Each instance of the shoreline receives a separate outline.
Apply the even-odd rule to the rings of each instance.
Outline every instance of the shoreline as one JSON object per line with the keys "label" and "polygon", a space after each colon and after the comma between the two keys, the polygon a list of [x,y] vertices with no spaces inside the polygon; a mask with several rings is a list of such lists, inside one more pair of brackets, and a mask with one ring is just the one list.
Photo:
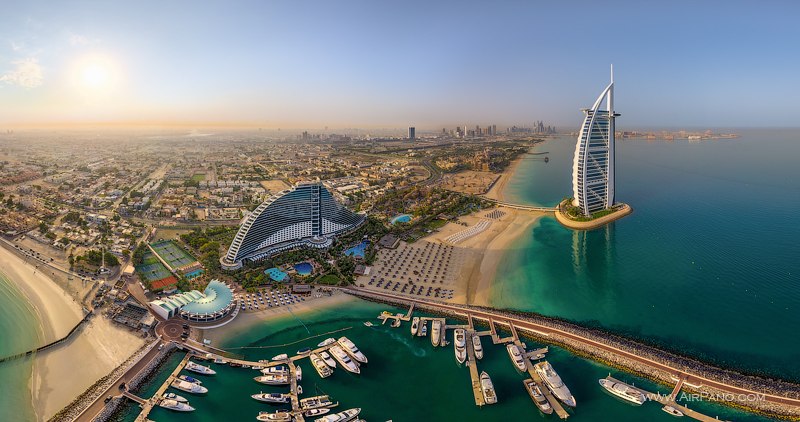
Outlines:
{"label": "shoreline", "polygon": [[494,182],[489,190],[483,195],[479,195],[486,198],[501,201],[505,201],[507,196],[505,190],[508,181],[513,177],[524,157],[529,152],[527,152],[514,159],[502,173],[498,179]]}

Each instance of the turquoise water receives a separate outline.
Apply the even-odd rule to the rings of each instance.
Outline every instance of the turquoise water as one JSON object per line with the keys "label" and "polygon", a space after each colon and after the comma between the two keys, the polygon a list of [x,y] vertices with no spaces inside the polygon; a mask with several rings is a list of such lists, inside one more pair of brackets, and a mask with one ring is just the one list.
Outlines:
{"label": "turquoise water", "polygon": [[[544,218],[504,256],[492,301],[495,306],[531,311],[598,326],[640,338],[709,361],[746,370],[800,380],[800,337],[794,334],[800,325],[800,265],[797,242],[800,233],[796,210],[800,207],[800,168],[795,162],[800,155],[800,131],[741,131],[741,138],[698,142],[617,140],[617,200],[633,205],[634,213],[604,228],[582,233],[565,229],[552,218]],[[550,162],[525,160],[507,186],[508,200],[552,206],[571,192],[571,163],[575,140],[567,138],[549,141],[537,147],[537,151],[549,151]]]}
{"label": "turquoise water", "polygon": [[311,264],[307,262],[302,262],[297,264],[296,265],[295,263],[294,268],[299,275],[304,276],[311,274],[313,268]]}
{"label": "turquoise water", "polygon": [[[341,403],[339,409],[362,407],[362,417],[369,421],[504,421],[559,420],[553,416],[545,417],[538,412],[523,388],[522,381],[525,377],[515,370],[503,347],[485,344],[485,357],[478,365],[492,376],[500,402],[496,405],[479,408],[474,405],[468,368],[456,364],[452,347],[433,349],[428,338],[411,338],[408,323],[397,329],[386,326],[364,327],[362,321],[380,322],[375,318],[382,309],[398,312],[402,310],[359,300],[344,306],[301,315],[300,320],[290,316],[258,326],[247,332],[226,341],[223,347],[242,353],[251,359],[265,359],[280,353],[293,353],[303,346],[314,346],[325,337],[347,335],[368,357],[370,362],[362,368],[362,375],[354,376],[338,368],[330,378],[320,379],[307,360],[302,360],[304,397],[324,392]],[[662,412],[658,404],[648,403],[640,407],[634,407],[607,395],[596,382],[609,373],[647,389],[669,393],[668,389],[574,356],[563,350],[552,347],[548,359],[559,372],[575,396],[579,404],[570,421],[673,421],[672,417]],[[196,411],[190,414],[178,414],[156,407],[149,418],[162,422],[232,420],[245,421],[254,420],[259,411],[281,408],[252,400],[248,395],[260,392],[285,392],[289,388],[263,386],[253,381],[256,371],[212,364],[218,375],[201,378],[210,391],[205,397],[187,397]],[[758,421],[764,419],[707,403],[693,403],[691,407],[725,419],[741,421]],[[143,396],[151,395],[181,358],[176,355],[151,385],[144,389]],[[133,421],[139,409],[132,405],[120,419],[127,422]],[[333,334],[324,333],[349,327],[349,330]],[[236,349],[242,347],[267,347],[260,349]],[[311,335],[321,335],[313,339],[303,340]]]}
{"label": "turquoise water", "polygon": [[264,270],[266,271],[263,272],[268,275],[273,281],[281,282],[286,278],[287,274],[279,269],[275,267]]}
{"label": "turquoise water", "polygon": [[410,221],[411,221],[412,216],[407,214],[402,214],[396,216],[389,220],[391,224],[402,223],[406,223]]}
{"label": "turquoise water", "polygon": [[[39,345],[39,326],[38,317],[21,291],[8,280],[4,275],[0,272],[0,356],[4,357],[27,351]],[[6,421],[17,420],[34,420],[30,387],[33,359],[28,357],[0,363],[0,385],[4,386],[0,395],[0,420]]]}
{"label": "turquoise water", "polygon": [[365,254],[366,247],[368,246],[369,242],[365,240],[357,245],[347,249],[343,252],[347,256],[353,256],[363,258]]}

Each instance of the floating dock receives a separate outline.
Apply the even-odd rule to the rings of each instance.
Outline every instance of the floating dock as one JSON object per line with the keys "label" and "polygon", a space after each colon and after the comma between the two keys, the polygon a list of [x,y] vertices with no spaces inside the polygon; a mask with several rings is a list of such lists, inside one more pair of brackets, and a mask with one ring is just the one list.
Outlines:
{"label": "floating dock", "polygon": [[471,381],[476,406],[481,406],[486,405],[480,382],[480,377],[477,366],[471,335],[467,334],[466,336],[467,360],[467,365],[469,369]]}
{"label": "floating dock", "polygon": [[665,395],[649,392],[640,388],[625,383],[610,376],[609,375],[606,379],[627,385],[631,388],[640,392],[646,396],[649,400],[658,402],[666,406],[670,406],[684,413],[684,415],[693,419],[705,422],[719,422],[719,418],[713,418],[688,408],[688,407],[678,404],[675,399],[683,386],[686,380],[685,378],[680,378],[670,395]]}
{"label": "floating dock", "polygon": [[[142,408],[142,410],[135,420],[135,422],[144,422],[148,420],[148,416],[152,409],[154,407],[160,402],[163,395],[172,382],[184,368],[192,355],[187,353],[178,365],[150,399],[146,400],[139,398],[142,402],[137,401]],[[126,391],[122,394],[127,397],[136,401],[132,396],[134,395]]]}

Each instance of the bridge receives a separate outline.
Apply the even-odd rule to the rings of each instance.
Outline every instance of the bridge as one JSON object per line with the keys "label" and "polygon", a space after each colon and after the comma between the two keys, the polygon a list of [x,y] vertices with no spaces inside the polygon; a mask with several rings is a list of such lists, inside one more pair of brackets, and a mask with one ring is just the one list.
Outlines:
{"label": "bridge", "polygon": [[478,196],[485,200],[493,203],[499,206],[502,206],[508,208],[523,210],[545,212],[554,212],[558,209],[555,207],[546,207],[518,204],[498,200],[484,197],[485,196]]}

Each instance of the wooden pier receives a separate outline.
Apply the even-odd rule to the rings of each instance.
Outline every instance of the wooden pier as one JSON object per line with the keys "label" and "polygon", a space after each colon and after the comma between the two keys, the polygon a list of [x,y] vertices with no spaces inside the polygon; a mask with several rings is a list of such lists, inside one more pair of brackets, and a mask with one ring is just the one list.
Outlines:
{"label": "wooden pier", "polygon": [[469,369],[473,393],[476,405],[481,406],[485,405],[485,398],[483,394],[480,382],[480,375],[477,368],[477,364],[474,352],[472,340],[470,335],[466,335],[467,361],[467,365]]}
{"label": "wooden pier", "polygon": [[299,403],[298,383],[297,378],[297,368],[293,361],[289,360],[288,362],[290,385],[290,393],[291,403],[294,419],[297,422],[304,422],[303,413]]}
{"label": "wooden pier", "polygon": [[[144,402],[139,402],[142,408],[142,410],[135,420],[135,422],[143,422],[148,420],[148,417],[153,407],[160,403],[161,399],[169,386],[177,377],[180,372],[185,367],[191,356],[191,355],[187,353],[179,364],[151,398]],[[127,396],[125,397],[132,398]]]}
{"label": "wooden pier", "polygon": [[554,397],[550,391],[544,384],[543,380],[536,371],[533,364],[531,363],[529,359],[525,359],[526,363],[527,371],[533,381],[539,388],[558,416],[562,419],[566,419],[570,416],[558,400]]}
{"label": "wooden pier", "polygon": [[[686,379],[685,377],[681,377],[678,381],[671,394],[667,395],[649,392],[637,387],[629,385],[629,387],[640,392],[646,396],[648,400],[657,402],[663,405],[672,407],[684,413],[684,415],[693,419],[705,422],[719,422],[719,418],[713,418],[691,409],[683,405],[678,404],[675,400]],[[610,376],[605,379],[628,385],[625,383]]]}

